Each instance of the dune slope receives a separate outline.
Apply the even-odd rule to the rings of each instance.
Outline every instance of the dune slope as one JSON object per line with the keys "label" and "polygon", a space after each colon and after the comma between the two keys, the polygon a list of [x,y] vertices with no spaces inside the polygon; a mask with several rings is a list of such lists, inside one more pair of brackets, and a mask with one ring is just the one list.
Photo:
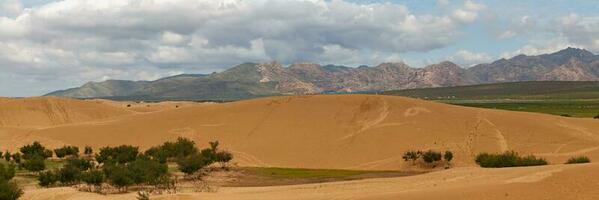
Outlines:
{"label": "dune slope", "polygon": [[146,148],[181,136],[190,138],[203,145],[212,140],[218,140],[236,156],[236,162],[242,165],[315,168],[378,169],[403,169],[411,166],[401,160],[401,154],[408,149],[422,149],[453,150],[456,154],[455,166],[473,166],[473,156],[479,152],[498,152],[508,150],[542,155],[552,162],[562,162],[572,155],[589,155],[593,159],[599,159],[599,122],[591,119],[577,119],[539,114],[470,108],[449,105],[400,97],[368,95],[318,95],[304,96],[273,97],[223,104],[201,104],[188,106],[184,108],[124,116],[118,119],[99,123],[87,123],[66,125],[33,130],[14,130],[0,129],[0,145],[16,148],[15,140],[23,141],[38,140],[51,146],[69,144],[81,146],[90,145],[96,148],[108,145],[131,144]]}

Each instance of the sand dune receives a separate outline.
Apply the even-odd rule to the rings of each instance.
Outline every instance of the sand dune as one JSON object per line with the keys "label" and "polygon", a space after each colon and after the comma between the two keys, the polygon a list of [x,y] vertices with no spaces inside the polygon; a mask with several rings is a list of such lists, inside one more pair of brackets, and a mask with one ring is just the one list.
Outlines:
{"label": "sand dune", "polygon": [[180,136],[188,137],[203,145],[212,140],[220,140],[225,147],[236,154],[236,161],[242,165],[317,168],[372,169],[405,169],[412,165],[401,160],[401,154],[408,149],[426,149],[449,150],[456,152],[456,166],[473,166],[473,156],[480,151],[495,152],[508,150],[544,155],[551,162],[561,162],[573,155],[589,155],[593,159],[599,159],[599,123],[592,119],[577,119],[530,113],[469,108],[399,97],[366,95],[317,95],[266,98],[222,104],[204,104],[190,105],[183,108],[123,116],[115,120],[93,123],[81,123],[30,130],[12,131],[0,129],[5,138],[15,137],[22,141],[36,139],[51,145],[71,144],[80,146],[91,145],[97,148],[108,145],[130,144],[149,147]]}
{"label": "sand dune", "polygon": [[[599,159],[599,121],[591,119],[579,119],[540,114],[461,107],[400,97],[368,95],[317,95],[313,96],[294,96],[265,98],[222,104],[202,104],[188,103],[172,108],[175,103],[127,105],[133,102],[114,102],[102,100],[86,101],[52,98],[2,99],[0,105],[4,127],[0,127],[0,147],[13,150],[21,145],[36,140],[52,147],[68,144],[81,146],[90,145],[96,148],[108,145],[131,144],[146,148],[180,136],[191,138],[202,145],[212,140],[220,140],[225,148],[233,152],[239,165],[315,168],[373,169],[410,169],[412,165],[401,160],[401,154],[408,149],[452,150],[456,153],[455,168],[416,176],[276,187],[221,188],[215,193],[195,193],[159,196],[158,199],[298,199],[429,199],[442,196],[446,199],[599,199],[599,193],[593,189],[598,188],[599,164],[561,165],[570,156],[587,155],[593,160]],[[484,169],[474,166],[473,157],[478,152],[498,152],[507,150],[540,155],[557,165],[502,169]],[[112,195],[108,196],[79,192],[72,188],[28,189],[23,199],[133,199],[135,194]],[[43,114],[47,111],[66,114]]]}

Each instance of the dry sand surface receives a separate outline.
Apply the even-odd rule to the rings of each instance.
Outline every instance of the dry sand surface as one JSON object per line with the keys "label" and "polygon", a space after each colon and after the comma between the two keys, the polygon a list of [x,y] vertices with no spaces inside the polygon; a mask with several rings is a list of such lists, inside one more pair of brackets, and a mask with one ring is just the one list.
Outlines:
{"label": "dry sand surface", "polygon": [[[479,152],[497,152],[512,150],[525,154],[541,155],[553,163],[562,163],[571,156],[586,155],[593,160],[599,160],[599,120],[579,119],[540,114],[461,107],[400,97],[369,95],[316,95],[275,97],[220,104],[188,103],[173,109],[174,102],[163,103],[155,108],[127,107],[128,103],[99,100],[84,101],[54,98],[40,98],[9,100],[0,100],[0,148],[13,150],[25,143],[37,140],[51,147],[67,144],[80,146],[89,145],[98,148],[108,145],[131,144],[146,148],[181,136],[190,138],[203,145],[212,140],[219,140],[224,148],[233,152],[237,163],[246,166],[388,170],[408,169],[412,166],[401,159],[401,153],[411,149],[454,150],[456,168],[417,176],[294,186],[248,188],[222,188],[216,193],[182,194],[163,198],[194,199],[201,196],[210,199],[399,199],[428,199],[441,196],[445,199],[565,199],[599,199],[596,195],[599,181],[593,181],[599,174],[599,165],[555,165],[540,167],[501,169],[479,169],[473,162],[473,156]],[[27,191],[25,199],[84,199],[104,199],[109,197],[77,192],[69,188],[57,188],[31,191]],[[53,102],[40,104],[61,105],[59,109],[28,109],[39,105],[27,102]],[[65,111],[71,116],[77,116],[70,120],[55,120],[51,117]],[[112,199],[131,199],[133,194],[108,196]],[[3,105],[20,101],[23,109]],[[9,116],[22,116],[15,121]]]}

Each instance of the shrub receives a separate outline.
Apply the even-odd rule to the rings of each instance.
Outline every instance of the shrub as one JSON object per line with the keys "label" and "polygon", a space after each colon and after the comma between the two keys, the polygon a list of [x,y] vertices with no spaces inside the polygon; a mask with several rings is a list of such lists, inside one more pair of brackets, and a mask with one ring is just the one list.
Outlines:
{"label": "shrub", "polygon": [[107,147],[101,148],[99,153],[96,157],[96,161],[100,162],[98,163],[103,163],[109,160],[113,160],[118,163],[121,164],[127,163],[135,160],[137,157],[139,153],[139,148],[137,147],[132,146],[128,145],[120,145],[122,146],[114,147]]}
{"label": "shrub", "polygon": [[0,199],[5,200],[16,200],[23,195],[23,190],[14,182],[6,180],[0,180]]}
{"label": "shrub", "polygon": [[92,170],[82,173],[81,177],[82,181],[89,185],[100,186],[104,183],[105,179],[105,175],[103,171],[97,170]]}
{"label": "shrub", "polygon": [[476,156],[475,162],[482,167],[489,168],[511,167],[526,166],[532,166],[545,165],[548,163],[542,158],[538,158],[532,155],[521,157],[516,152],[512,151],[508,151],[501,154],[495,154],[481,153]]}
{"label": "shrub", "polygon": [[148,149],[144,154],[158,160],[163,163],[164,163],[169,159],[180,157],[183,157],[197,153],[197,148],[195,147],[195,143],[191,140],[185,138],[179,137],[176,142],[166,142],[162,145]]}
{"label": "shrub", "polygon": [[21,154],[17,152],[17,153],[11,155],[12,159],[16,162],[14,163],[21,163]]}
{"label": "shrub", "polygon": [[36,156],[31,157],[24,162],[20,164],[20,166],[29,171],[36,172],[44,170],[46,167],[44,158],[38,155],[34,155]]}
{"label": "shrub", "polygon": [[93,153],[93,149],[89,146],[86,146],[84,149],[84,154],[89,156],[90,155],[94,154]]}
{"label": "shrub", "polygon": [[79,148],[75,146],[64,146],[60,148],[54,150],[54,152],[58,158],[63,158],[66,156],[74,156],[74,157],[78,156],[79,152]]}
{"label": "shrub", "polygon": [[11,159],[11,153],[8,151],[7,150],[3,156],[3,157],[8,163]]}
{"label": "shrub", "polygon": [[202,154],[193,154],[195,155],[190,155],[186,157],[182,157],[178,159],[177,160],[177,164],[180,171],[186,173],[184,174],[190,175],[194,173],[208,165],[210,164],[208,162]]}
{"label": "shrub", "polygon": [[0,163],[0,180],[6,180],[6,181],[10,180],[14,177],[16,172],[14,164],[8,164],[6,167],[4,164]]}
{"label": "shrub", "polygon": [[562,114],[559,116],[566,117],[571,117],[571,115],[567,114]]}
{"label": "shrub", "polygon": [[599,119],[599,115],[597,115],[592,118],[596,119]]}
{"label": "shrub", "polygon": [[51,158],[53,155],[53,151],[49,149],[45,149],[47,150],[44,150],[43,158]]}
{"label": "shrub", "polygon": [[215,156],[215,161],[221,163],[226,163],[232,160],[233,156],[232,154],[226,151],[220,151],[222,152],[217,152]]}
{"label": "shrub", "polygon": [[48,187],[55,184],[58,180],[57,174],[52,171],[47,171],[45,172],[40,172],[38,176],[39,185],[43,187]]}
{"label": "shrub", "polygon": [[85,171],[92,168],[92,164],[91,161],[79,158],[75,158],[71,159],[68,159],[65,165],[65,167],[73,167],[78,169],[82,171]]}
{"label": "shrub", "polygon": [[164,175],[168,175],[168,166],[158,161],[145,158],[141,158],[132,162],[127,165],[128,170],[131,172],[131,177],[136,184],[143,184],[141,183],[150,184],[155,183],[158,178]]}
{"label": "shrub", "polygon": [[433,163],[441,160],[442,156],[443,155],[439,152],[434,151],[430,150],[427,151],[422,154],[422,156],[423,160],[427,163]]}
{"label": "shrub", "polygon": [[125,188],[134,184],[134,180],[130,177],[134,177],[133,176],[129,170],[124,166],[114,166],[110,168],[110,173],[107,173],[107,177],[109,182],[113,185],[119,188]]}
{"label": "shrub", "polygon": [[450,162],[453,158],[453,153],[450,151],[446,151],[444,155],[443,156],[444,159],[448,162]]}
{"label": "shrub", "polygon": [[24,146],[20,148],[20,152],[24,155],[21,156],[25,159],[28,159],[37,155],[42,157],[45,158],[51,157],[51,152],[50,150],[50,154],[48,157],[48,152],[46,148],[39,143],[39,142],[36,141],[32,143],[32,144]]}
{"label": "shrub", "polygon": [[57,176],[59,181],[63,184],[70,185],[70,184],[74,184],[80,181],[81,179],[82,174],[82,170],[74,166],[70,165],[65,165],[64,167],[59,170],[58,171]]}
{"label": "shrub", "polygon": [[421,157],[422,153],[421,151],[408,151],[404,153],[402,157],[406,163],[409,160],[413,161],[411,162],[413,163]]}
{"label": "shrub", "polygon": [[589,158],[585,156],[581,156],[577,157],[573,157],[568,160],[565,164],[572,164],[585,163],[589,163],[591,162]]}

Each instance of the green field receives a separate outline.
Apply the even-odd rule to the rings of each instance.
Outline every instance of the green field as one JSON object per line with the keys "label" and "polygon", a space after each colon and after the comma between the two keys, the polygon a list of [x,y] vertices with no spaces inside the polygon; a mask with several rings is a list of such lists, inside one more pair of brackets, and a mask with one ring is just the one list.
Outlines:
{"label": "green field", "polygon": [[546,81],[540,81],[538,82],[523,82],[507,83],[489,84],[466,86],[431,88],[389,91],[382,93],[388,95],[393,95],[432,100],[451,104],[474,107],[533,112],[576,117],[595,117],[599,115],[599,82]]}
{"label": "green field", "polygon": [[364,174],[371,173],[370,171],[341,170],[331,169],[309,169],[287,168],[245,168],[254,174],[261,176],[269,177],[284,178],[341,178],[355,176]]}

